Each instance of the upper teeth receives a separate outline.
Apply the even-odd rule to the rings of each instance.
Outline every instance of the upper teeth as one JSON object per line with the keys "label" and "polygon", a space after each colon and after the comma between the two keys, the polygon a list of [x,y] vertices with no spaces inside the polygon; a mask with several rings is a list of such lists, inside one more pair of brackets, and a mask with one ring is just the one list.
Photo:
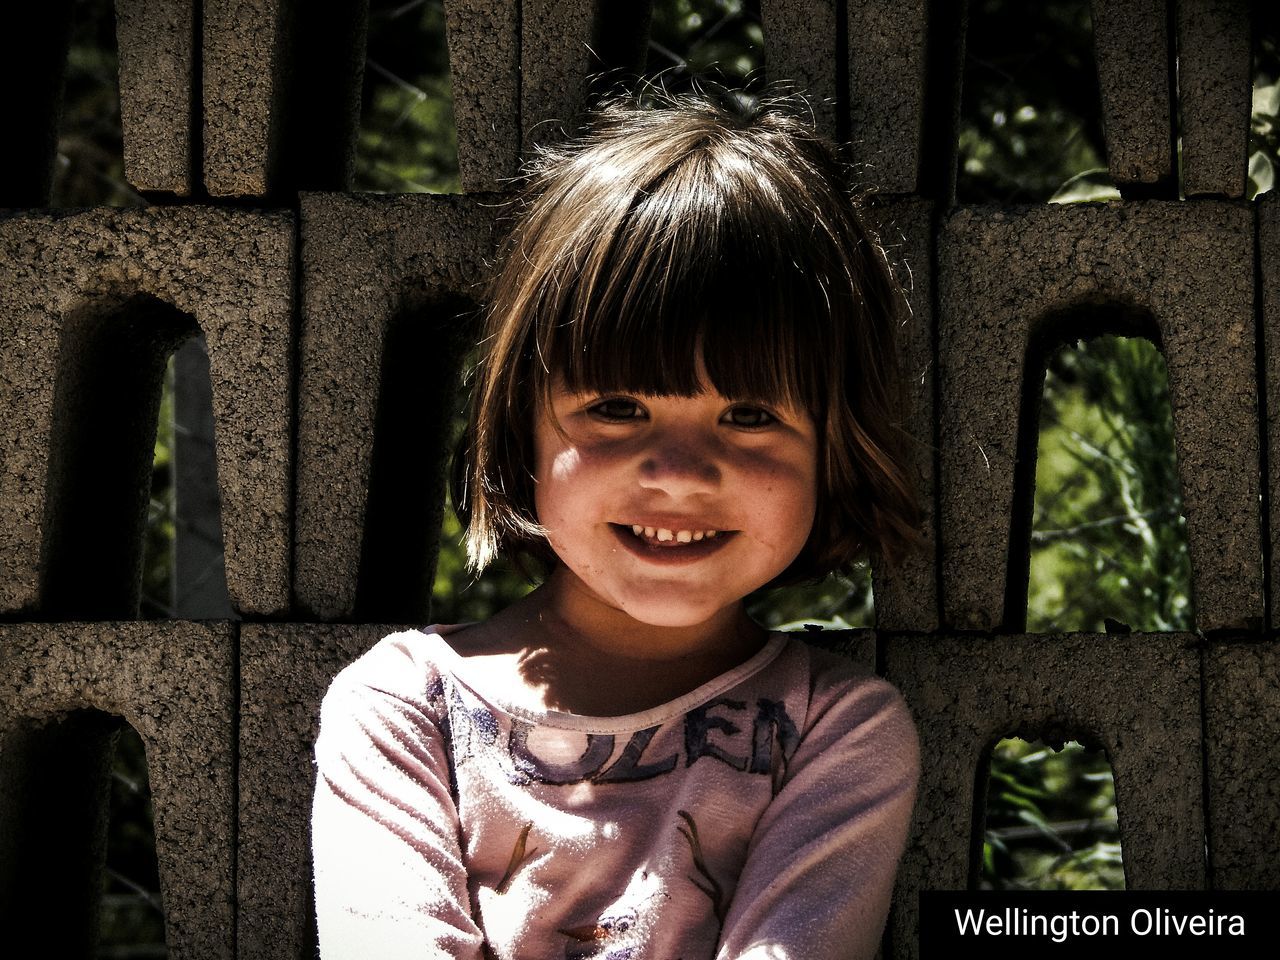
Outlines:
{"label": "upper teeth", "polygon": [[681,530],[675,531],[665,528],[648,527],[636,524],[630,527],[635,535],[664,542],[673,540],[682,543],[716,537],[718,531],[714,530],[699,531]]}

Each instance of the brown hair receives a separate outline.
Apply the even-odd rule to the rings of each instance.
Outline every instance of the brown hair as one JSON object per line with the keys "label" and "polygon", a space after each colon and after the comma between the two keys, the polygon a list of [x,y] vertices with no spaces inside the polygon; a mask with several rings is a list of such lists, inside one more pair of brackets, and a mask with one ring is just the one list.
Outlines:
{"label": "brown hair", "polygon": [[819,496],[815,523],[805,548],[777,582],[792,582],[846,569],[865,552],[894,562],[916,542],[917,508],[904,466],[905,438],[895,420],[900,397],[893,335],[904,304],[881,249],[859,219],[832,146],[798,117],[799,97],[750,102],[740,95],[720,93],[612,101],[597,111],[582,139],[542,154],[530,169],[489,293],[483,357],[477,368],[469,425],[454,463],[454,502],[466,531],[469,562],[478,571],[500,554],[556,562],[535,518],[532,475],[534,419],[558,373],[570,390],[692,396],[699,393],[698,358],[717,391],[735,400],[798,403],[812,414],[819,436]]}

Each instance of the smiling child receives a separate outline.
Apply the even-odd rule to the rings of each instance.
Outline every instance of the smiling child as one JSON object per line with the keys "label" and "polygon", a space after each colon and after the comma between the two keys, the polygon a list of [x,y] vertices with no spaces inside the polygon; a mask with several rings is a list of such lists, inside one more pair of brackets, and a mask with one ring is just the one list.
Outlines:
{"label": "smiling child", "polygon": [[859,221],[831,147],[795,116],[795,101],[756,104],[699,96],[603,108],[582,140],[544,156],[533,171],[493,282],[469,428],[455,468],[456,498],[475,570],[504,553],[543,573],[539,589],[483,623],[425,628],[389,636],[335,678],[322,707],[313,827],[316,903],[322,957],[580,958],[872,958],[879,944],[914,799],[919,753],[908,709],[888,683],[790,635],[766,633],[745,614],[742,598],[761,587],[822,577],[868,555],[891,563],[912,544],[915,514],[896,417],[893,336],[901,302],[881,252]]}

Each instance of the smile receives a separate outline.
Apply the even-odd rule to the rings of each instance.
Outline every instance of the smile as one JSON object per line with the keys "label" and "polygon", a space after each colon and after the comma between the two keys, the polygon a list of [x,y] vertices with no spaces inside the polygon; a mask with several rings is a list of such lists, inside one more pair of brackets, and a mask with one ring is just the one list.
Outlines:
{"label": "smile", "polygon": [[694,562],[720,550],[732,539],[737,531],[713,530],[680,530],[609,523],[610,527],[617,539],[630,553],[649,562],[677,565]]}
{"label": "smile", "polygon": [[719,531],[715,530],[681,530],[675,531],[664,528],[647,527],[639,525],[632,525],[631,530],[636,537],[663,542],[689,543],[695,541],[716,537]]}

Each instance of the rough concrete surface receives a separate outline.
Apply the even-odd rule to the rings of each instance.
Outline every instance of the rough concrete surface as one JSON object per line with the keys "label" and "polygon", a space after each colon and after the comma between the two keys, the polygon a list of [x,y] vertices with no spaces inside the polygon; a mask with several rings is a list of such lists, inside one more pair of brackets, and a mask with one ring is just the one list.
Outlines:
{"label": "rough concrete surface", "polygon": [[1079,740],[1105,751],[1114,775],[1126,885],[1130,890],[1199,889],[1204,885],[1200,707],[1200,662],[1194,634],[1109,636],[1080,634],[1059,636],[1011,635],[988,637],[883,637],[884,675],[902,691],[915,716],[921,739],[922,775],[912,827],[895,892],[892,924],[895,956],[901,960],[918,957],[918,894],[921,889],[967,890],[971,838],[984,827],[975,817],[975,783],[992,746],[1002,738]]}
{"label": "rough concrete surface", "polygon": [[1275,640],[1262,643],[1214,644],[1205,650],[1205,715],[1208,786],[1208,825],[1213,887],[1226,890],[1280,890],[1280,739],[1275,730],[1280,711],[1280,645]]}
{"label": "rough concrete surface", "polygon": [[[65,623],[0,625],[0,764],[3,782],[11,789],[0,794],[0,822],[12,822],[15,807],[22,808],[23,783],[41,771],[10,769],[16,756],[1,745],[39,739],[47,725],[86,710],[124,718],[139,734],[146,748],[169,956],[178,960],[233,957],[234,920],[233,861],[234,748],[233,627],[226,623],[129,623]],[[63,824],[25,824],[28,831],[58,830]],[[31,917],[16,917],[16,923],[31,922]],[[47,765],[53,758],[37,755]]]}
{"label": "rough concrete surface", "polygon": [[521,95],[520,113],[524,148],[553,142],[574,131],[582,119],[587,76],[594,68],[590,45],[595,34],[600,0],[521,0],[520,89]]}
{"label": "rough concrete surface", "polygon": [[50,454],[57,379],[73,360],[62,356],[63,326],[68,317],[103,312],[105,321],[127,325],[133,320],[118,309],[131,295],[144,294],[192,317],[206,334],[210,359],[228,588],[234,606],[245,615],[272,615],[284,611],[288,602],[291,482],[293,227],[292,216],[190,207],[122,211],[106,209],[63,216],[27,214],[0,221],[0,289],[6,308],[0,315],[0,336],[7,345],[0,367],[0,483],[0,609],[11,613],[38,610]]}
{"label": "rough concrete surface", "polygon": [[867,629],[852,629],[850,630],[808,630],[803,633],[804,640],[812,646],[839,654],[869,671],[876,671],[877,647],[876,631]]}
{"label": "rough concrete surface", "polygon": [[[262,196],[268,192],[274,164],[274,131],[280,127],[285,72],[281,39],[289,0],[204,0],[202,6],[203,175],[206,188],[211,196]],[[159,5],[164,0],[148,0]]]}
{"label": "rough concrete surface", "polygon": [[1277,591],[1280,586],[1280,553],[1276,550],[1280,539],[1280,418],[1280,199],[1274,191],[1255,201],[1258,235],[1260,274],[1258,278],[1265,361],[1264,377],[1267,418],[1266,428],[1269,481],[1269,502],[1266,507],[1270,534],[1270,597],[1271,625],[1276,625]]}
{"label": "rough concrete surface", "polygon": [[1181,127],[1183,194],[1188,197],[1210,195],[1238,198],[1244,195],[1247,178],[1252,72],[1249,1],[1245,0],[1177,0],[1176,25],[1178,52],[1178,93],[1182,123]]}
{"label": "rough concrete surface", "polygon": [[933,320],[933,203],[921,199],[880,199],[866,210],[868,220],[873,223],[906,296],[910,311],[898,333],[899,359],[908,407],[903,427],[910,438],[910,468],[921,511],[922,548],[891,573],[875,570],[874,591],[877,628],[892,630],[934,630],[938,627],[937,541],[935,501],[936,447],[934,437],[934,348],[935,330]]}
{"label": "rough concrete surface", "polygon": [[847,5],[851,158],[866,166],[862,174],[866,183],[883,193],[911,193],[919,188],[924,127],[926,58],[929,4],[922,0],[851,0]]}
{"label": "rough concrete surface", "polygon": [[1167,0],[1092,0],[1093,29],[1108,166],[1113,180],[1122,192],[1131,187],[1151,187],[1162,181],[1173,182],[1172,131]]}
{"label": "rough concrete surface", "polygon": [[123,134],[125,179],[136,189],[144,191],[165,191],[184,196],[192,192],[192,168],[191,145],[196,5],[165,0],[115,0],[121,122]]}
{"label": "rough concrete surface", "polygon": [[239,908],[238,955],[246,959],[300,960],[316,956],[311,931],[314,923],[309,823],[315,780],[313,749],[318,730],[320,703],[334,675],[385,636],[404,628],[373,625],[347,626],[309,624],[245,625],[241,628],[240,661],[241,692],[239,742],[240,758],[236,894]]}
{"label": "rough concrete surface", "polygon": [[760,0],[760,13],[765,51],[765,69],[770,83],[785,82],[807,96],[813,110],[815,125],[819,132],[834,140],[837,136],[837,5],[831,0]]}
{"label": "rough concrete surface", "polygon": [[500,190],[518,171],[520,139],[519,10],[517,0],[455,0],[445,6],[461,185],[467,193]]}
{"label": "rough concrete surface", "polygon": [[[394,321],[430,326],[438,343],[460,330],[454,303],[478,299],[484,259],[491,254],[493,221],[501,198],[490,195],[457,196],[353,197],[336,194],[303,194],[301,210],[303,291],[301,343],[295,597],[301,611],[325,620],[350,618],[355,612],[374,452],[374,429],[385,364],[384,342]],[[433,474],[421,477],[411,493],[414,500],[442,504],[444,463],[436,452]],[[447,423],[452,411],[437,398],[405,413],[425,428]],[[452,358],[444,357],[438,372],[409,372],[425,381],[432,376],[453,377]],[[441,359],[424,354],[420,366]]]}
{"label": "rough concrete surface", "polygon": [[1035,341],[1051,344],[1149,322],[1157,329],[1167,365],[1198,630],[1259,627],[1262,587],[1251,216],[1248,206],[1214,201],[1175,203],[1151,201],[1005,209],[961,208],[950,216],[939,238],[941,421],[941,530],[944,571],[944,621],[960,629],[995,629],[1002,623],[1024,369]]}

